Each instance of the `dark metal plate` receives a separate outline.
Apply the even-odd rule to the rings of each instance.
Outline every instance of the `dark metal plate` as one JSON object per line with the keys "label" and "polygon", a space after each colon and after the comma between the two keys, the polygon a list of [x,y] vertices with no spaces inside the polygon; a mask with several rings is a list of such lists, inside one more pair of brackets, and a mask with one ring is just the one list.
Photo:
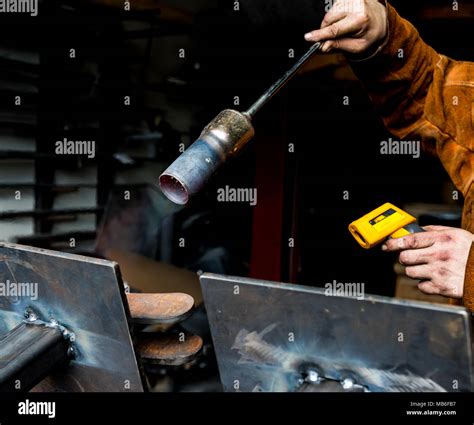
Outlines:
{"label": "dark metal plate", "polygon": [[33,390],[40,391],[108,391],[112,392],[131,391],[144,391],[129,328],[129,314],[117,263],[69,254],[12,244],[0,243],[0,283],[14,282],[33,285],[24,285],[20,296],[16,296],[11,290],[0,297],[0,335],[5,334],[16,326],[24,317],[25,310],[31,308],[44,320],[55,319],[62,325],[75,334],[76,358],[67,369],[49,377]]}
{"label": "dark metal plate", "polygon": [[295,391],[301,372],[308,365],[317,366],[325,377],[336,380],[351,378],[371,391],[471,391],[473,379],[470,313],[465,308],[371,296],[358,300],[354,298],[326,296],[324,290],[314,288],[208,274],[203,274],[200,279],[223,385],[226,391]]}

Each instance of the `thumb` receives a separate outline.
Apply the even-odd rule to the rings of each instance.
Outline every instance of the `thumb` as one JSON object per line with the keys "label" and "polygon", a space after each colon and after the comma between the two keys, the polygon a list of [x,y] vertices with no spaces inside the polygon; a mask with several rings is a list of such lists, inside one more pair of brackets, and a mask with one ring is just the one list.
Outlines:
{"label": "thumb", "polygon": [[325,42],[321,48],[322,52],[326,53],[334,51],[342,51],[347,53],[354,54],[360,53],[361,49],[361,44],[362,40],[358,39],[350,38],[341,38],[343,39],[330,40]]}
{"label": "thumb", "polygon": [[440,231],[452,229],[451,227],[436,225],[430,225],[426,226],[423,226],[423,229],[427,231]]}

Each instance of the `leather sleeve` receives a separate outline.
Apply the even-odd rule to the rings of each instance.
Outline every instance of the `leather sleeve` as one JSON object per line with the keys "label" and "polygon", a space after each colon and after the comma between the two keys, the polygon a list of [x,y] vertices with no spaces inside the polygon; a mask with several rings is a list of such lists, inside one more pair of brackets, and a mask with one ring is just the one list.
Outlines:
{"label": "leather sleeve", "polygon": [[470,251],[466,271],[465,277],[463,302],[464,306],[468,308],[472,312],[474,312],[474,243],[472,243]]}
{"label": "leather sleeve", "polygon": [[[352,68],[365,87],[376,109],[389,131],[401,140],[419,140],[427,151],[437,155],[456,187],[464,195],[463,228],[474,234],[474,158],[473,154],[474,106],[473,98],[474,88],[474,63],[458,62],[439,54],[423,41],[415,27],[400,16],[392,6],[387,3],[388,25],[387,38],[379,48],[365,60],[351,62]],[[471,248],[465,277],[464,294],[464,305],[474,312],[474,252]]]}
{"label": "leather sleeve", "polygon": [[422,124],[426,100],[433,80],[434,69],[441,56],[423,41],[415,27],[405,19],[401,18],[391,5],[387,3],[389,36],[383,46],[374,57],[367,60],[352,63],[352,68],[367,90],[372,101],[389,131],[398,137],[403,138],[415,132]]}

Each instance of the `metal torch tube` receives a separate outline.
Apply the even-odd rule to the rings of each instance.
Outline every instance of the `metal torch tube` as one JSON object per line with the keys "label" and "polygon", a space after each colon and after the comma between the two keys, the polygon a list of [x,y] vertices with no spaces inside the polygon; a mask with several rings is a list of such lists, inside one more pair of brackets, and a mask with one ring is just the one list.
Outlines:
{"label": "metal torch tube", "polygon": [[254,135],[254,130],[249,118],[242,113],[232,110],[224,110],[205,128],[198,139],[160,176],[160,186],[162,191],[172,202],[182,205],[186,204],[191,196],[199,192],[219,167],[229,159],[237,155]]}
{"label": "metal torch tube", "polygon": [[245,113],[251,118],[253,118],[257,112],[279,92],[295,75],[300,69],[313,55],[317,51],[321,48],[323,43],[317,42],[295,63],[293,67],[289,70],[266,91]]}
{"label": "metal torch tube", "polygon": [[315,43],[303,56],[244,113],[231,110],[224,110],[205,128],[196,142],[190,146],[160,177],[160,187],[162,191],[172,202],[182,205],[186,204],[192,196],[200,191],[219,167],[229,159],[237,155],[255,134],[251,121],[252,117],[286,85],[303,65],[310,59],[315,52],[321,48],[322,43]]}

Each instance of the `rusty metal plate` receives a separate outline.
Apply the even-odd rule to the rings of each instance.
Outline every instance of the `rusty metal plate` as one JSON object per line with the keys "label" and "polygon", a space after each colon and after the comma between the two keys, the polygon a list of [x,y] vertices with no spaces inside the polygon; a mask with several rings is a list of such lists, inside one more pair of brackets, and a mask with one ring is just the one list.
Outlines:
{"label": "rusty metal plate", "polygon": [[97,259],[0,242],[0,336],[14,328],[24,317],[25,310],[32,309],[43,320],[55,319],[62,325],[75,334],[75,342],[76,358],[67,369],[50,376],[37,386],[33,391],[66,391],[70,392],[105,391],[115,392],[128,391],[143,391],[142,381],[129,329],[129,314],[119,270],[116,263]]}
{"label": "rusty metal plate", "polygon": [[176,366],[182,365],[192,361],[198,355],[202,348],[203,342],[199,336],[187,334],[186,335],[176,334],[151,334],[146,336],[140,336],[137,348],[144,363],[159,365]]}
{"label": "rusty metal plate", "polygon": [[409,391],[413,392],[436,391],[472,391],[473,379],[470,313],[462,307],[447,306],[368,295],[362,299],[339,296],[327,296],[323,289],[208,274],[203,274],[200,279],[223,386],[226,391],[254,391],[277,392],[296,391],[302,370],[309,367],[322,371],[322,376],[337,381],[349,378],[375,392]]}
{"label": "rusty metal plate", "polygon": [[194,305],[194,299],[189,295],[180,293],[154,294],[128,293],[127,298],[132,320],[133,323],[150,325],[157,324],[167,324],[169,325],[178,323],[184,320],[191,315]]}

